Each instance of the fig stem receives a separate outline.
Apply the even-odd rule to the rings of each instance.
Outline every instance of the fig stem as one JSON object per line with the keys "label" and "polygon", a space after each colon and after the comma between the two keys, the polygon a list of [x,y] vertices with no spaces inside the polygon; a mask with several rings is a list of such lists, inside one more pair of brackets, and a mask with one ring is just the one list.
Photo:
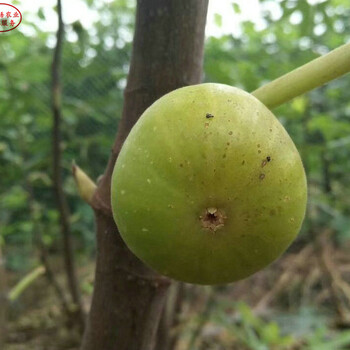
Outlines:
{"label": "fig stem", "polygon": [[327,54],[317,58],[306,64],[272,81],[252,92],[252,94],[270,109],[275,108],[287,102],[296,97],[325,84],[326,83],[350,72],[350,42],[331,51]]}

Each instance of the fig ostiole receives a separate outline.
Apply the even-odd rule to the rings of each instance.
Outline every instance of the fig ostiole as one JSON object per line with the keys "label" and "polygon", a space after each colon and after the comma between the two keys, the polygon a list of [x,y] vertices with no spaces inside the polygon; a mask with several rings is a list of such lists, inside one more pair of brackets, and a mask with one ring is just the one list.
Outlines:
{"label": "fig ostiole", "polygon": [[239,89],[220,84],[207,83],[180,88],[160,98],[145,111],[131,131],[122,148],[114,168],[111,187],[112,191],[111,201],[114,217],[122,238],[133,253],[152,268],[162,274],[181,281],[199,284],[225,284],[245,278],[271,263],[283,253],[299,232],[304,217],[307,197],[307,187],[304,169],[298,152],[288,133],[268,108],[252,95]]}

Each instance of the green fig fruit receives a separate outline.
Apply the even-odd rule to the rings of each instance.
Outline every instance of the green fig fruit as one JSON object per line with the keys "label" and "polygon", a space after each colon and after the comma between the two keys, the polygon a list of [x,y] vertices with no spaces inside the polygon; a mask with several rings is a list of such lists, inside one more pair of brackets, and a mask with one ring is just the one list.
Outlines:
{"label": "green fig fruit", "polygon": [[286,131],[270,110],[252,95],[234,87],[209,83],[180,88],[160,98],[145,111],[131,131],[122,148],[113,172],[111,202],[115,220],[123,239],[134,254],[159,273],[181,281],[200,284],[224,284],[244,278],[263,268],[282,254],[296,236],[304,218],[307,196],[307,187],[304,169],[297,149]]}

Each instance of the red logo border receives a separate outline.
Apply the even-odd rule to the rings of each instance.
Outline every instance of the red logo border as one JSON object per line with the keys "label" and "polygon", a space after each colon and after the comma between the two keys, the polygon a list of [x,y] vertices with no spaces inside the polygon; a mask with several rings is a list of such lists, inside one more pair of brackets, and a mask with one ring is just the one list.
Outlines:
{"label": "red logo border", "polygon": [[0,3],[0,5],[4,5],[13,7],[15,9],[19,12],[20,16],[20,20],[18,24],[14,27],[10,29],[6,30],[2,31],[4,30],[0,30],[0,33],[2,33],[10,31],[15,29],[19,26],[22,21],[22,14],[20,10],[14,6],[10,4],[6,3]]}

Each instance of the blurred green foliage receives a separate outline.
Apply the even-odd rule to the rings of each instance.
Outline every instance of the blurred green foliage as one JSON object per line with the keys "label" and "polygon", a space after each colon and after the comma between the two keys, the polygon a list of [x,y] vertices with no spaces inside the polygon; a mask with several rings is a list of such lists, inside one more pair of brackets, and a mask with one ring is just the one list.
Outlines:
{"label": "blurred green foliage", "polygon": [[[339,350],[349,349],[350,344],[350,330],[338,331],[329,327],[329,315],[323,311],[310,307],[301,307],[297,312],[285,314],[281,311],[269,313],[263,317],[256,315],[249,305],[243,302],[233,302],[226,299],[216,298],[212,306],[202,313],[190,318],[181,334],[184,343],[189,344],[185,349],[192,350],[222,350],[226,349],[249,350]],[[193,338],[193,334],[197,334],[196,339]]]}
{"label": "blurred green foliage", "polygon": [[[350,331],[338,332],[331,331],[327,326],[326,317],[316,310],[305,309],[301,309],[299,314],[287,316],[285,322],[289,324],[283,324],[281,317],[274,315],[275,320],[266,319],[256,316],[248,305],[242,302],[229,305],[231,309],[229,313],[227,307],[227,303],[218,303],[207,324],[222,327],[226,332],[225,343],[227,348],[238,349],[261,350],[289,350],[293,349],[308,350],[334,350],[347,349],[350,345]],[[232,315],[232,305],[235,312]],[[198,349],[202,349],[201,344]]]}
{"label": "blurred green foliage", "polygon": [[[36,235],[40,234],[50,249],[55,250],[60,249],[60,242],[58,216],[53,197],[52,182],[52,152],[51,137],[52,121],[50,95],[50,72],[55,33],[42,31],[40,24],[45,23],[44,11],[40,11],[38,20],[24,16],[24,23],[20,30],[2,35],[0,43],[0,113],[0,171],[1,175],[0,188],[0,233],[5,239],[7,250],[7,266],[13,269],[29,269],[28,263],[35,263],[35,245]],[[123,90],[126,80],[130,58],[134,16],[134,2],[120,0],[112,3],[106,8],[101,2],[95,6],[91,1],[90,6],[104,20],[98,21],[90,28],[86,28],[78,21],[66,26],[66,40],[64,45],[62,75],[63,87],[63,105],[62,142],[64,173],[64,189],[67,194],[72,215],[71,221],[76,251],[89,254],[94,250],[94,223],[92,210],[78,198],[74,182],[71,175],[71,164],[74,159],[95,179],[104,171],[121,114]]]}

